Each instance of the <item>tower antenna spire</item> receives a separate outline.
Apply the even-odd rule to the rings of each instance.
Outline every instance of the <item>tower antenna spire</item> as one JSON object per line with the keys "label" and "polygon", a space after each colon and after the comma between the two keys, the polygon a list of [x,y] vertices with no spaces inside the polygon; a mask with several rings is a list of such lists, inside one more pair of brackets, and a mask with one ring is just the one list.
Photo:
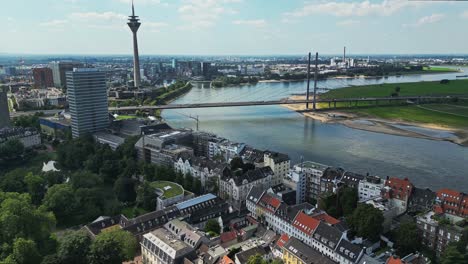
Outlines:
{"label": "tower antenna spire", "polygon": [[132,0],[132,16],[135,16],[134,5],[134,0]]}

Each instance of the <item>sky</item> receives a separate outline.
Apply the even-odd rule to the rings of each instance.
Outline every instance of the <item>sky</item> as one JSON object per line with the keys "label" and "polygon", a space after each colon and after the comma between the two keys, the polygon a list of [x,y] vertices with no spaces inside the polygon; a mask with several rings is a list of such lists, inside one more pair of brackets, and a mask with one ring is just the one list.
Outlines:
{"label": "sky", "polygon": [[[468,2],[458,1],[350,0],[203,0],[134,0],[136,15],[140,16],[142,24],[138,33],[140,55],[251,55],[304,54],[310,51],[322,54],[340,54],[346,45],[348,54],[468,54]],[[2,26],[0,44],[0,53],[27,54],[132,54],[131,32],[126,23],[131,11],[131,0],[2,0],[0,4],[0,22]]]}

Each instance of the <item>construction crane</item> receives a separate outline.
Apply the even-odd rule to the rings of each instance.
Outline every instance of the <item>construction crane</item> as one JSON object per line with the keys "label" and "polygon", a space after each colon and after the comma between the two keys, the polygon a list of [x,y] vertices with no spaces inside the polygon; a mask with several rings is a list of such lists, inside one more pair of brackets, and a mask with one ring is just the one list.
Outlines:
{"label": "construction crane", "polygon": [[177,113],[188,118],[192,119],[196,121],[196,131],[199,131],[199,118],[198,114],[197,116],[187,115],[179,112],[175,112]]}

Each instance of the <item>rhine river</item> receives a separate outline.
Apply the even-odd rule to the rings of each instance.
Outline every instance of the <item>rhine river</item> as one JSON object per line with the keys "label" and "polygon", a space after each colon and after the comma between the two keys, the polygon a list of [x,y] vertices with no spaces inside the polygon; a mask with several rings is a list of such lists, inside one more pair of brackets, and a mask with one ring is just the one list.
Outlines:
{"label": "rhine river", "polygon": [[[175,127],[196,129],[196,122],[186,116],[200,116],[200,130],[211,132],[236,142],[242,142],[260,149],[268,149],[289,154],[293,164],[300,162],[301,158],[363,174],[368,173],[384,177],[388,176],[407,177],[418,187],[435,190],[445,187],[468,192],[468,147],[463,147],[449,142],[396,136],[353,129],[339,124],[329,124],[314,120],[280,106],[252,106],[242,107],[165,110],[163,116],[169,124]],[[304,93],[306,89],[306,82],[277,82],[216,88],[210,88],[208,84],[196,84],[190,92],[172,103],[187,103],[270,100],[284,98],[292,94]],[[464,75],[468,73],[468,68],[464,68],[464,73],[431,74],[427,75],[413,75],[375,79],[331,79],[318,82],[318,87],[327,88],[336,88],[354,85],[425,81],[445,79],[455,79],[457,75]]]}

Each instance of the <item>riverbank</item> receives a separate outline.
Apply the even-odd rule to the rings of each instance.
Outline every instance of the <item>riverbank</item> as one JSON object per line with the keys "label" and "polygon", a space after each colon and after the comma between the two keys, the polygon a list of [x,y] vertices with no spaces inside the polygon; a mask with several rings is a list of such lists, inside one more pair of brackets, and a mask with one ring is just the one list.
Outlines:
{"label": "riverbank", "polygon": [[[289,105],[281,105],[284,107],[302,114],[313,119],[326,123],[334,123],[341,124],[350,128],[373,132],[400,136],[417,138],[441,141],[447,141],[464,146],[468,146],[468,131],[465,129],[432,123],[409,122],[402,119],[385,119],[370,115],[352,109],[334,110],[324,110],[316,112],[306,112],[305,104],[295,105]],[[305,100],[305,96],[298,95],[289,97],[290,100]],[[316,107],[320,110],[320,104]]]}

